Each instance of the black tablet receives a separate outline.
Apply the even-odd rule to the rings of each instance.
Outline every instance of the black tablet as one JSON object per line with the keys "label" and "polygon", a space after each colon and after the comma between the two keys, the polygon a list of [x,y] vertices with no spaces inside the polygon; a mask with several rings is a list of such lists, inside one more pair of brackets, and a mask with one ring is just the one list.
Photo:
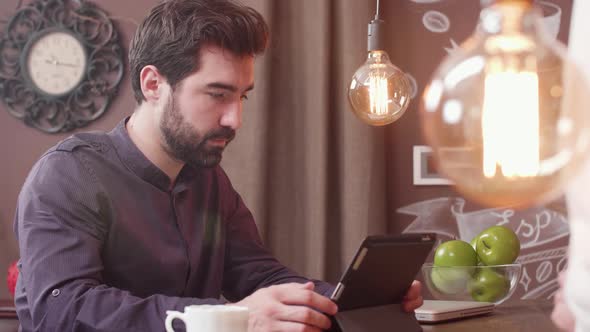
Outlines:
{"label": "black tablet", "polygon": [[331,299],[339,306],[339,311],[398,303],[402,302],[404,296],[414,280],[435,243],[436,235],[429,233],[422,234],[410,234],[369,236],[364,239],[333,293]]}

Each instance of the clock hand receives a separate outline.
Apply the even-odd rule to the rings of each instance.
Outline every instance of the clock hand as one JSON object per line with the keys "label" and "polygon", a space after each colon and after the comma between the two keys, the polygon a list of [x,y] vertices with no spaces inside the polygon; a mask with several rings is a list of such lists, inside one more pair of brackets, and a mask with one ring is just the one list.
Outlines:
{"label": "clock hand", "polygon": [[75,68],[79,66],[73,63],[61,62],[58,60],[53,56],[51,56],[51,60],[47,59],[45,59],[45,62],[49,64],[52,64],[56,66],[63,66]]}
{"label": "clock hand", "polygon": [[61,66],[71,67],[74,68],[78,67],[77,65],[70,63],[68,63],[56,61],[56,65]]}
{"label": "clock hand", "polygon": [[58,63],[58,65],[69,67],[75,68],[79,67],[77,65],[66,63]]}

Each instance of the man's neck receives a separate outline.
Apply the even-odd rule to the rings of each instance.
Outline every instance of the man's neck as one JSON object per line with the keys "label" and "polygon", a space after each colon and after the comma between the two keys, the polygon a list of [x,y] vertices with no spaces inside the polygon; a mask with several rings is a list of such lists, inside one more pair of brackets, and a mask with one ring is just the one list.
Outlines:
{"label": "man's neck", "polygon": [[127,122],[126,127],[128,134],[132,141],[136,146],[146,157],[149,160],[161,170],[170,178],[171,184],[173,183],[184,165],[185,164],[171,157],[163,148],[160,139],[161,135],[157,125],[151,118],[154,111],[146,108],[144,103],[138,107]]}

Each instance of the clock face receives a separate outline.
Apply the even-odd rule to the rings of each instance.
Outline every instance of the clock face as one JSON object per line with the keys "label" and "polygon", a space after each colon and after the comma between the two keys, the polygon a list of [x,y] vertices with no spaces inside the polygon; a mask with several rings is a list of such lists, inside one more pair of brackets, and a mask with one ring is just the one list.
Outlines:
{"label": "clock face", "polygon": [[25,61],[25,67],[28,77],[38,90],[46,94],[54,96],[64,95],[76,87],[84,77],[87,63],[85,50],[81,42],[71,34],[63,31],[50,31],[33,40],[31,44],[28,48]]}

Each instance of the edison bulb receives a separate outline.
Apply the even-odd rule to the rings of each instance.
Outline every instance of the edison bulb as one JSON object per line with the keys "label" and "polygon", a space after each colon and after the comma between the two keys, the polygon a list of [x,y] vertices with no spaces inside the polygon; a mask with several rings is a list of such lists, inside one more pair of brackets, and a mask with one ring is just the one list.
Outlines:
{"label": "edison bulb", "polygon": [[349,99],[352,109],[356,116],[366,123],[372,125],[379,126],[388,124],[393,122],[400,118],[406,110],[409,104],[411,93],[411,86],[406,76],[402,71],[392,64],[386,52],[381,50],[373,50],[368,52],[368,58],[364,65],[359,68],[353,76],[348,93]]}
{"label": "edison bulb", "polygon": [[425,90],[421,107],[422,126],[427,143],[432,146],[438,170],[455,183],[457,190],[467,197],[485,205],[496,206],[527,206],[545,202],[559,195],[565,182],[577,171],[588,151],[589,139],[588,118],[590,94],[586,84],[574,65],[567,59],[565,48],[545,32],[540,11],[529,1],[520,0],[504,1],[497,0],[482,10],[476,32],[456,51],[450,54],[437,69],[431,82]]}

